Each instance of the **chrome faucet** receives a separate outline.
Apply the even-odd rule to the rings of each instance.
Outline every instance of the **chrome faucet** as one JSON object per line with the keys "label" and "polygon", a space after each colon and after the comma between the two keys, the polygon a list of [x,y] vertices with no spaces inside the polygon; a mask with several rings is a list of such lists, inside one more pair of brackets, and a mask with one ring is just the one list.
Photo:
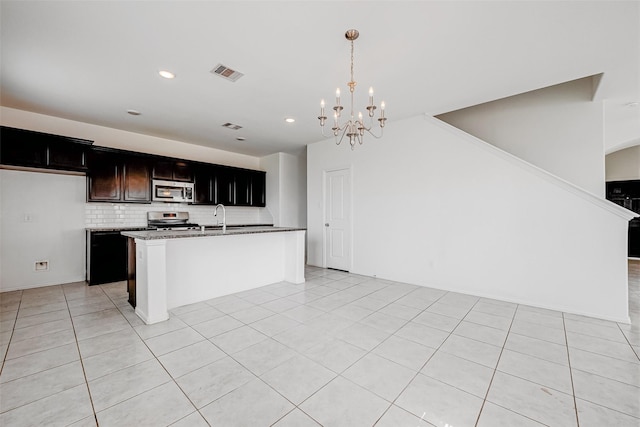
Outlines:
{"label": "chrome faucet", "polygon": [[215,216],[217,217],[217,212],[219,207],[223,208],[222,209],[223,214],[222,223],[222,230],[223,234],[226,233],[226,212],[225,208],[223,204],[219,204],[215,206],[214,215]]}

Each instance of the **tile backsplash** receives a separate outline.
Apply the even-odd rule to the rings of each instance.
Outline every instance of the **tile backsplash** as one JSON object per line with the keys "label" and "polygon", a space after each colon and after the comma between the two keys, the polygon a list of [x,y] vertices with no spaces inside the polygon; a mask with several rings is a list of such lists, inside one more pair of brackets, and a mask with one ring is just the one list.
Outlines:
{"label": "tile backsplash", "polygon": [[[85,203],[85,227],[89,228],[130,227],[145,227],[147,223],[147,211],[188,211],[190,215],[190,222],[202,225],[213,225],[217,223],[218,218],[213,216],[214,206],[191,205],[175,203],[127,204],[109,203]],[[226,218],[227,224],[273,224],[273,217],[267,208],[244,207],[226,207]]]}

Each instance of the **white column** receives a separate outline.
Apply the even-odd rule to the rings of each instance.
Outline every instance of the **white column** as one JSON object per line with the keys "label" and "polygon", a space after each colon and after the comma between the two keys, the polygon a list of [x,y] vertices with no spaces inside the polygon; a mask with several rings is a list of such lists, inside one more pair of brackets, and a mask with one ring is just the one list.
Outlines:
{"label": "white column", "polygon": [[147,324],[152,324],[167,320],[169,317],[167,306],[166,240],[162,239],[145,240],[135,239],[136,247],[136,306],[135,313]]}

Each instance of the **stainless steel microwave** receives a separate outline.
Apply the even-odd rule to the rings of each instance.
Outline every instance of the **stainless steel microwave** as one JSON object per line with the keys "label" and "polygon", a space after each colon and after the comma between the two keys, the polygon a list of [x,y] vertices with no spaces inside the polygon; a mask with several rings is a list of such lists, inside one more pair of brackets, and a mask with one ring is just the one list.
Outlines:
{"label": "stainless steel microwave", "polygon": [[152,186],[153,192],[152,201],[173,202],[192,203],[194,200],[194,183],[172,181],[158,180],[152,180]]}

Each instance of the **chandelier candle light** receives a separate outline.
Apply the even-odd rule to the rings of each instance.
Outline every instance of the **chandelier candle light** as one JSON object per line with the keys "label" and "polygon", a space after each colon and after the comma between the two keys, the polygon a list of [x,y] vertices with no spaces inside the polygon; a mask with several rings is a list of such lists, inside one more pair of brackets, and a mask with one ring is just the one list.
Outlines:
{"label": "chandelier candle light", "polygon": [[[381,138],[386,119],[384,115],[385,105],[384,100],[380,105],[380,115],[378,119],[381,134],[377,135],[372,131],[374,120],[375,111],[377,108],[373,101],[373,88],[369,88],[369,102],[367,107],[369,119],[369,127],[365,126],[362,113],[358,112],[357,120],[354,115],[354,91],[357,83],[354,79],[354,42],[359,36],[359,32],[354,29],[350,29],[345,34],[345,38],[351,42],[351,80],[347,84],[349,87],[351,102],[351,111],[348,121],[340,124],[341,113],[344,108],[340,103],[340,97],[341,93],[339,87],[336,91],[336,104],[333,108],[333,112],[334,124],[332,129],[337,145],[340,145],[346,134],[349,139],[352,151],[357,143],[362,145],[365,131],[377,138]],[[323,98],[320,103],[321,109],[319,118],[323,136],[328,136],[324,134],[324,128],[327,118],[325,115],[325,102]]]}

